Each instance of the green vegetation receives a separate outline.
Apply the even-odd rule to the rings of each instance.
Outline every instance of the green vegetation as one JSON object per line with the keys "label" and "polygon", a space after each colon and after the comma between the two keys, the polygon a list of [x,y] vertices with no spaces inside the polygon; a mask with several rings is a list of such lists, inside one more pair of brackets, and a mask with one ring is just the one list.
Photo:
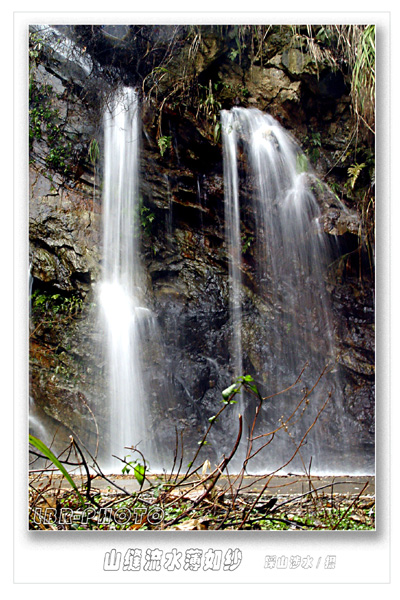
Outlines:
{"label": "green vegetation", "polygon": [[348,178],[347,184],[351,190],[354,190],[355,185],[358,178],[362,170],[366,165],[365,163],[360,163],[362,164],[354,164],[350,167],[348,169],[348,174],[349,180]]}
{"label": "green vegetation", "polygon": [[44,46],[43,39],[39,34],[35,32],[31,32],[29,36],[29,61],[30,73],[31,77],[33,68],[39,64],[41,60]]}
{"label": "green vegetation", "polygon": [[153,225],[155,218],[155,213],[151,209],[144,205],[143,199],[144,198],[140,197],[136,215],[135,216],[135,236],[140,237],[142,231],[148,238],[151,234]]}
{"label": "green vegetation", "polygon": [[68,168],[68,163],[72,156],[72,143],[66,137],[63,128],[63,123],[60,117],[58,108],[53,108],[55,96],[52,86],[45,84],[38,84],[31,78],[30,85],[29,122],[29,137],[30,147],[31,149],[35,140],[39,142],[45,140],[47,144],[47,152],[45,159],[47,166],[65,175]]}
{"label": "green vegetation", "polygon": [[352,106],[356,120],[356,127],[363,133],[364,128],[374,134],[375,114],[375,25],[333,25],[309,26],[292,26],[293,38],[293,44],[305,48],[312,57],[316,66],[326,64],[335,70],[342,69],[350,85]]}
{"label": "green vegetation", "polygon": [[320,155],[320,151],[322,143],[321,142],[321,132],[313,132],[310,136],[306,136],[306,137],[304,142],[307,148],[307,154],[312,164],[316,164]]}
{"label": "green vegetation", "polygon": [[134,475],[140,486],[144,483],[146,469],[144,465],[140,463],[137,459],[129,461],[127,460],[131,456],[125,456],[123,462],[124,462],[124,466],[121,471],[123,475],[128,474],[133,470]]}
{"label": "green vegetation", "polygon": [[350,62],[353,65],[351,87],[354,110],[363,123],[370,131],[374,132],[375,112],[375,25],[369,25],[364,28],[360,28],[354,33],[355,41]]}
{"label": "green vegetation", "polygon": [[218,142],[220,138],[221,130],[220,116],[221,104],[217,99],[214,93],[218,86],[215,84],[213,85],[210,79],[208,87],[204,86],[200,86],[201,94],[198,106],[198,114],[201,114],[205,116],[209,128],[212,133],[214,143]]}
{"label": "green vegetation", "polygon": [[[61,340],[60,336],[65,330],[66,326],[70,324],[76,319],[80,318],[85,301],[77,294],[66,296],[60,293],[56,293],[45,290],[35,290],[31,297],[31,323],[30,340],[36,340],[45,337],[46,341],[45,348],[46,360],[53,373],[66,381],[77,383],[84,373],[78,373],[74,367],[69,354],[70,346]],[[38,360],[33,355],[30,360],[33,364]]]}
{"label": "green vegetation", "polygon": [[249,234],[243,233],[241,237],[241,248],[242,254],[246,254],[250,249],[254,241],[254,236]]}
{"label": "green vegetation", "polygon": [[172,137],[170,136],[164,136],[166,135],[162,136],[158,139],[158,144],[161,156],[163,157],[166,151],[171,148],[172,141]]}
{"label": "green vegetation", "polygon": [[92,139],[89,145],[88,154],[90,161],[91,162],[93,166],[95,166],[99,159],[100,155],[99,145],[97,139]]}
{"label": "green vegetation", "polygon": [[51,85],[37,83],[31,73],[29,91],[29,140],[31,149],[35,140],[39,142],[46,141],[47,147],[47,153],[45,157],[46,164],[51,168],[64,174],[66,174],[68,162],[71,158],[72,154],[72,143],[66,137],[63,128],[63,123],[60,117],[59,110],[54,108],[55,94]]}
{"label": "green vegetation", "polygon": [[[36,149],[50,172],[46,175],[51,179],[53,171],[63,176],[63,178],[72,177],[77,168],[77,149],[75,136],[67,131],[66,127],[69,116],[69,107],[67,99],[65,115],[60,115],[60,97],[51,84],[47,82],[38,68],[43,60],[45,44],[41,36],[35,32],[31,32],[29,36],[29,150],[33,150],[35,144],[39,145]],[[94,167],[99,157],[98,145],[97,140],[92,140],[88,152],[90,160]],[[47,59],[51,56],[52,50],[46,45],[46,55]]]}
{"label": "green vegetation", "polygon": [[56,320],[62,319],[66,317],[70,318],[79,315],[83,307],[83,300],[80,296],[76,295],[65,296],[60,293],[55,293],[36,290],[31,297],[32,315],[35,320],[44,316],[51,320],[52,316]]}
{"label": "green vegetation", "polygon": [[35,448],[44,456],[51,461],[67,480],[75,491],[81,503],[84,505],[84,501],[81,495],[77,486],[63,465],[59,460],[53,453],[42,441],[35,437],[29,434],[29,443]]}

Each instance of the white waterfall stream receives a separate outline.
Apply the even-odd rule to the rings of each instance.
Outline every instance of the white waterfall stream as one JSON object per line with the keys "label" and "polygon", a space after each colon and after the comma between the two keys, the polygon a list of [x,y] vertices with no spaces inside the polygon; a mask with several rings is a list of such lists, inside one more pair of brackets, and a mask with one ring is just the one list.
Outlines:
{"label": "white waterfall stream", "polygon": [[[103,215],[103,278],[100,288],[100,303],[106,325],[109,378],[110,418],[109,436],[110,440],[109,455],[121,458],[133,454],[125,448],[138,445],[147,458],[152,458],[151,444],[149,440],[147,395],[143,373],[142,352],[144,340],[152,336],[155,326],[153,312],[145,305],[145,292],[138,248],[138,238],[140,230],[139,207],[139,147],[140,127],[137,91],[130,88],[123,88],[108,106],[104,116],[104,147],[105,157]],[[120,470],[122,464],[118,461],[111,461],[109,466],[115,466]]]}
{"label": "white waterfall stream", "polygon": [[[297,143],[276,120],[256,109],[234,108],[221,114],[224,154],[226,236],[229,257],[231,293],[231,361],[235,377],[243,375],[246,362],[243,340],[256,336],[259,355],[264,361],[256,378],[264,381],[268,395],[284,390],[295,382],[303,367],[307,365],[302,380],[303,390],[277,396],[264,406],[264,431],[271,431],[287,419],[306,388],[311,389],[327,365],[329,372],[320,381],[311,395],[304,414],[297,424],[280,430],[269,447],[262,451],[255,461],[259,470],[274,469],[285,464],[306,431],[311,428],[300,451],[288,469],[308,467],[311,460],[313,472],[363,472],[362,455],[358,447],[356,430],[344,413],[342,384],[337,366],[330,301],[325,285],[324,274],[330,258],[330,248],[321,229],[319,206],[310,186],[307,160]],[[243,281],[242,235],[242,214],[246,209],[254,221],[254,232],[258,295],[264,299],[264,332],[251,332],[243,310],[245,295]],[[246,398],[241,398],[238,404],[240,412],[246,414]],[[319,411],[327,398],[328,404],[313,427]]]}
{"label": "white waterfall stream", "polygon": [[[232,337],[233,376],[236,378],[243,375],[242,346],[242,304],[241,291],[242,287],[241,264],[242,255],[241,244],[239,189],[237,162],[237,134],[234,113],[223,111],[222,116],[223,153],[225,196],[225,217],[228,251],[229,255],[230,297],[230,306]],[[243,408],[241,401],[239,408]]]}

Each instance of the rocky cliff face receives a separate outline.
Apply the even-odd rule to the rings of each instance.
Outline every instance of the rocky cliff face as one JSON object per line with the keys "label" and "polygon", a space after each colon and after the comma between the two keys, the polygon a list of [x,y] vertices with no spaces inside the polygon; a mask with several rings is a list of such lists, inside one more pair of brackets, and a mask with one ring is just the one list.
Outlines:
{"label": "rocky cliff face", "polygon": [[[224,198],[222,156],[217,117],[220,109],[239,104],[269,112],[300,141],[314,166],[317,177],[316,193],[324,213],[324,231],[336,241],[336,255],[325,280],[334,304],[338,362],[345,375],[347,411],[358,424],[360,438],[366,447],[374,447],[374,324],[373,269],[363,237],[361,212],[345,198],[348,170],[352,163],[348,148],[352,125],[348,90],[343,76],[323,61],[318,65],[308,53],[292,47],[290,32],[270,30],[258,59],[251,62],[245,52],[239,57],[231,34],[222,37],[212,29],[203,31],[202,44],[194,62],[196,80],[201,87],[195,110],[171,93],[185,67],[187,45],[179,36],[172,63],[155,96],[153,92],[143,97],[143,124],[141,189],[142,252],[148,280],[149,303],[157,315],[162,335],[173,401],[164,403],[165,415],[154,415],[158,435],[167,443],[175,443],[175,426],[185,431],[186,443],[195,445],[220,399],[221,390],[231,383],[228,266],[224,234]],[[108,91],[122,79],[137,84],[141,65],[126,58],[126,37],[119,40],[105,36],[102,42],[112,60],[104,63],[93,47],[91,72],[77,58],[76,51],[66,56],[44,45],[31,66],[31,107],[30,262],[33,295],[30,341],[30,391],[36,409],[51,430],[71,431],[95,451],[97,430],[106,431],[105,395],[107,391],[102,350],[103,333],[98,320],[96,289],[101,271],[101,102],[106,100]],[[247,317],[244,344],[245,368],[262,384],[262,348],[257,334],[268,314],[268,302],[254,294],[255,266],[251,242],[244,248],[244,279]],[[152,373],[152,392],[157,395],[163,383]],[[93,153],[93,140],[99,147],[99,157]],[[246,224],[251,241],[251,214]],[[160,28],[168,41],[169,28]]]}

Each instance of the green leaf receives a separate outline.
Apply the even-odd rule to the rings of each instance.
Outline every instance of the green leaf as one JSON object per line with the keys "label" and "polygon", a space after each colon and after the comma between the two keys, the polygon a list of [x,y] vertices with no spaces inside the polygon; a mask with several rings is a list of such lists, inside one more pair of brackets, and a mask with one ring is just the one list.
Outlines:
{"label": "green leaf", "polygon": [[152,72],[166,72],[164,73],[172,72],[167,69],[167,68],[159,66],[157,67],[155,67]]}
{"label": "green leaf", "polygon": [[221,129],[221,124],[218,122],[216,122],[214,127],[214,131],[213,135],[214,139],[214,142],[216,142],[219,140]]}
{"label": "green leaf", "polygon": [[170,148],[171,148],[172,142],[172,137],[170,136],[161,136],[158,140],[158,144],[161,156],[163,156],[166,150]]}
{"label": "green leaf", "polygon": [[255,386],[257,385],[247,384],[247,387],[257,395],[259,395],[258,388]]}
{"label": "green leaf", "polygon": [[140,485],[142,485],[144,481],[145,477],[145,466],[139,463],[135,465],[134,470],[134,474],[136,479]]}
{"label": "green leaf", "polygon": [[236,394],[239,390],[239,389],[236,384],[232,384],[231,386],[222,391],[222,396],[224,401],[227,401],[232,395]]}
{"label": "green leaf", "polygon": [[94,164],[98,161],[100,152],[99,151],[99,145],[96,139],[92,139],[89,146],[89,150],[88,152],[90,161]]}
{"label": "green leaf", "polygon": [[364,163],[359,164],[355,163],[350,167],[348,168],[349,184],[351,188],[352,189],[353,189],[362,169],[367,165]]}
{"label": "green leaf", "polygon": [[246,382],[253,382],[254,380],[252,376],[250,375],[246,375],[241,378],[241,379]]}
{"label": "green leaf", "polygon": [[82,504],[82,505],[86,505],[84,499],[80,493],[75,483],[65,468],[52,452],[42,441],[35,437],[29,434],[29,443],[35,447],[55,465],[61,472],[70,484],[72,488],[76,491],[79,498]]}

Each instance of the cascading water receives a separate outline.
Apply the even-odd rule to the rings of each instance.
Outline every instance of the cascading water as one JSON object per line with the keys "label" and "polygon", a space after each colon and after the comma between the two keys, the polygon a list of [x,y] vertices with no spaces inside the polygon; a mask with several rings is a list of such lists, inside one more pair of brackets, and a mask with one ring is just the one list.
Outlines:
{"label": "cascading water", "polygon": [[239,186],[237,164],[237,149],[236,130],[233,126],[233,113],[222,111],[223,129],[223,153],[225,196],[225,216],[228,250],[230,258],[229,265],[230,287],[230,305],[232,336],[233,376],[236,378],[243,374],[242,353],[242,306],[241,291],[242,287],[241,264],[241,238],[239,192]]}
{"label": "cascading water", "polygon": [[[100,288],[100,304],[106,325],[109,378],[110,418],[108,455],[122,458],[127,455],[133,455],[125,448],[140,444],[139,449],[150,462],[155,456],[155,450],[149,440],[148,401],[142,358],[145,341],[155,335],[155,317],[144,301],[145,291],[138,247],[138,238],[140,230],[139,213],[139,149],[140,127],[137,91],[130,88],[123,88],[115,96],[106,109],[104,117],[104,151],[105,155],[103,217],[103,276]],[[112,461],[106,466],[122,468],[120,461]]]}
{"label": "cascading water", "polygon": [[[224,155],[226,234],[230,263],[232,332],[231,357],[235,377],[242,375],[245,363],[244,338],[257,344],[257,352],[263,363],[261,371],[255,375],[258,381],[264,382],[265,395],[271,395],[292,385],[307,363],[301,384],[311,390],[327,364],[331,369],[318,383],[299,422],[278,432],[269,446],[261,451],[254,464],[256,470],[275,469],[285,464],[306,431],[312,427],[301,448],[287,470],[308,468],[312,460],[312,471],[320,473],[371,472],[374,458],[367,458],[357,442],[357,430],[345,414],[343,406],[343,386],[336,363],[331,306],[325,286],[324,277],[332,252],[320,225],[320,209],[310,186],[307,161],[294,139],[270,116],[255,109],[234,108],[221,114]],[[245,293],[243,284],[242,235],[241,223],[244,212],[253,222],[258,294],[264,301],[259,308],[263,315],[264,331],[251,332],[251,322],[244,311]],[[272,399],[264,405],[263,430],[271,431],[287,419],[300,399],[298,388]],[[246,415],[246,398],[240,398],[239,410]],[[313,426],[319,410],[328,398],[327,405]]]}

